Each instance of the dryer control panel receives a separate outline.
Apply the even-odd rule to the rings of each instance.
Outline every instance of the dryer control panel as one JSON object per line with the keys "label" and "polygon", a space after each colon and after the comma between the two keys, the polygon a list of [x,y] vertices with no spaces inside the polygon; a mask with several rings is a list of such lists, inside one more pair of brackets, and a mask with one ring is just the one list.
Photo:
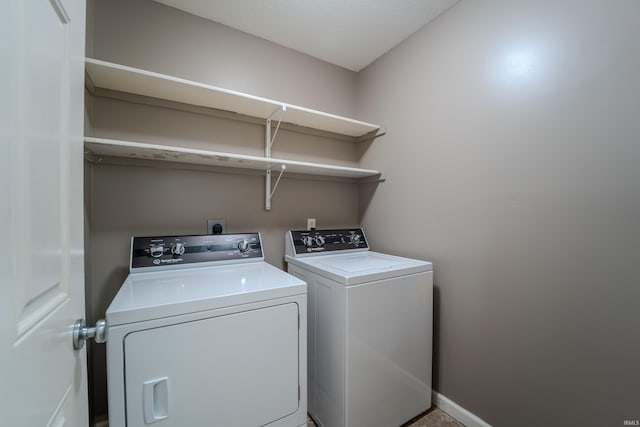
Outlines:
{"label": "dryer control panel", "polygon": [[138,269],[148,270],[165,269],[188,264],[205,263],[230,263],[250,259],[262,260],[263,256],[260,233],[244,233],[240,234],[202,235],[143,237],[132,237],[130,268],[131,272]]}
{"label": "dryer control panel", "polygon": [[306,230],[297,231],[293,230],[288,233],[289,242],[287,242],[287,254],[293,256],[314,253],[319,253],[359,249],[360,250],[368,250],[368,244],[362,229],[357,228],[351,229]]}

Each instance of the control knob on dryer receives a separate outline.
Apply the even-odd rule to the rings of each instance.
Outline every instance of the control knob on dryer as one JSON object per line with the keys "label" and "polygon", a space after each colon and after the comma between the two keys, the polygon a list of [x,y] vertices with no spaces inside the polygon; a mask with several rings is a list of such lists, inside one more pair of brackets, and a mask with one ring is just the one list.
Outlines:
{"label": "control knob on dryer", "polygon": [[164,249],[163,246],[155,245],[156,246],[151,246],[149,249],[149,253],[152,257],[157,258],[161,257],[164,253]]}
{"label": "control knob on dryer", "polygon": [[361,235],[357,234],[352,234],[349,236],[350,242],[351,243],[356,245],[360,244],[361,240]]}
{"label": "control knob on dryer", "polygon": [[315,241],[318,246],[322,246],[325,242],[325,238],[322,236],[316,236],[315,239]]}
{"label": "control knob on dryer", "polygon": [[240,240],[237,245],[238,249],[241,253],[244,253],[248,251],[250,247],[249,242],[245,239],[241,240]]}
{"label": "control knob on dryer", "polygon": [[185,248],[184,243],[176,242],[178,243],[174,243],[171,248],[171,252],[173,255],[177,255],[179,256],[184,254],[185,250]]}

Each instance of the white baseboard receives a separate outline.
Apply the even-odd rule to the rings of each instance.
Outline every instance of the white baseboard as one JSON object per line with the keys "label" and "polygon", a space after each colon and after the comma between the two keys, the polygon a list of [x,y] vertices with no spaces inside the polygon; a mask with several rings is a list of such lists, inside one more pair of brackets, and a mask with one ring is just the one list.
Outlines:
{"label": "white baseboard", "polygon": [[461,422],[468,427],[491,427],[491,425],[479,417],[464,408],[443,395],[434,390],[432,393],[432,404]]}

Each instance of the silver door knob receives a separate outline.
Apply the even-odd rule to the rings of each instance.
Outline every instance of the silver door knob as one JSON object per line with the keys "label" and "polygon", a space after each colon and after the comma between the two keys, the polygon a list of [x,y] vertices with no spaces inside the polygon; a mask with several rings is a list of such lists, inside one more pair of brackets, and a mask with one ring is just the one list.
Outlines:
{"label": "silver door knob", "polygon": [[104,343],[107,339],[107,328],[106,321],[103,319],[97,321],[95,327],[86,327],[86,323],[85,319],[79,319],[74,323],[73,334],[73,347],[75,350],[79,350],[83,348],[87,339],[93,338],[96,343]]}

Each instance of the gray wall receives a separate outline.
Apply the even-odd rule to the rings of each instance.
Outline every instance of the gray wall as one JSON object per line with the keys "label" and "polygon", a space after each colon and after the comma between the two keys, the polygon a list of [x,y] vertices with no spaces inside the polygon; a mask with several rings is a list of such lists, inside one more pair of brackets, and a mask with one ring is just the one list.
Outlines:
{"label": "gray wall", "polygon": [[92,52],[95,58],[158,72],[272,99],[347,116],[353,116],[355,99],[355,73],[222,25],[148,0],[93,0],[92,16],[89,17],[92,35],[88,35],[88,52]]}
{"label": "gray wall", "polygon": [[436,290],[435,389],[496,426],[612,426],[640,418],[640,342],[638,338],[640,291],[640,24],[640,1],[495,1],[463,1],[357,75],[357,114],[374,122],[383,122],[388,130],[384,139],[373,142],[363,156],[363,166],[382,168],[389,179],[374,194],[366,187],[361,193],[362,222],[375,249],[434,261]]}
{"label": "gray wall", "polygon": [[[274,197],[271,212],[264,211],[264,178],[262,174],[193,166],[188,171],[166,163],[112,163],[109,158],[97,163],[87,163],[85,177],[87,192],[87,309],[90,322],[101,318],[127,273],[130,236],[137,235],[206,233],[206,219],[225,218],[229,232],[260,231],[263,237],[266,261],[282,268],[285,230],[306,227],[306,217],[316,217],[320,227],[342,227],[358,225],[358,184],[284,177]],[[89,4],[88,52],[96,58],[182,77],[352,117],[355,103],[355,74],[285,48],[148,0],[99,0]],[[87,96],[87,133],[95,136],[255,155],[264,154],[264,125],[222,118],[215,112],[199,108],[184,108],[174,104],[138,98],[132,103],[117,98]],[[357,144],[327,137],[281,129],[273,148],[273,156],[354,166],[358,160]],[[92,346],[90,356],[92,413],[96,415],[107,414],[104,346]]]}

